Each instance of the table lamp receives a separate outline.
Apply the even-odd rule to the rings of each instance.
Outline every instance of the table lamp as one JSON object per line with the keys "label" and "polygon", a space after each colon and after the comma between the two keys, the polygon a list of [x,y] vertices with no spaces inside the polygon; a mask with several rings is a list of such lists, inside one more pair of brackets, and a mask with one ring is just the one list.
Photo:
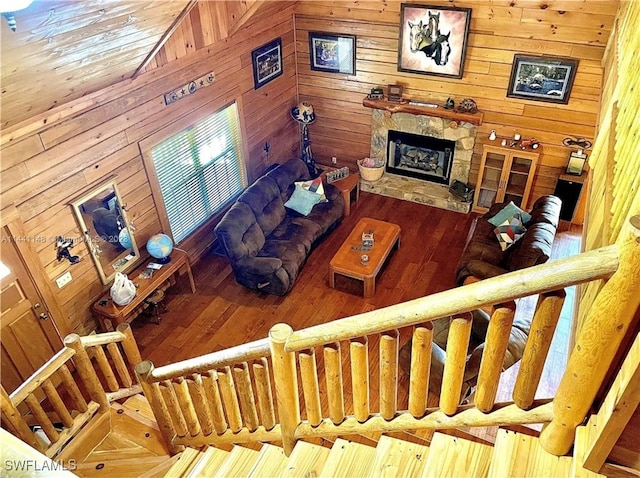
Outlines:
{"label": "table lamp", "polygon": [[300,124],[302,125],[302,153],[301,158],[307,166],[312,179],[317,177],[323,172],[317,165],[311,149],[311,146],[308,129],[308,125],[316,121],[316,117],[312,105],[306,102],[302,102],[293,107],[290,112],[292,118]]}

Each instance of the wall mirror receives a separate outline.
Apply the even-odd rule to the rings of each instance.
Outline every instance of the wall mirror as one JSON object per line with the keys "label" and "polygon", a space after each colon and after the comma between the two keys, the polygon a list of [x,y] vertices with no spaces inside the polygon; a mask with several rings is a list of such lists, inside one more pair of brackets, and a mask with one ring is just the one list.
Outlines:
{"label": "wall mirror", "polygon": [[71,203],[88,247],[101,279],[104,284],[108,284],[114,277],[116,272],[124,272],[137,262],[140,256],[130,224],[127,219],[125,209],[114,179],[102,184]]}

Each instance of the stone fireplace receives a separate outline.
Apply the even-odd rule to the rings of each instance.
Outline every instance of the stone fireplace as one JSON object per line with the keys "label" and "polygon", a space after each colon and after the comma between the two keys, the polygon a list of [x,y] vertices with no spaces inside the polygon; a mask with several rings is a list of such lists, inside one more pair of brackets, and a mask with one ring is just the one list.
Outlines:
{"label": "stone fireplace", "polygon": [[448,191],[448,187],[455,179],[467,184],[477,130],[476,126],[468,122],[421,114],[402,112],[391,112],[387,109],[377,109],[372,109],[372,129],[370,156],[386,160],[386,171],[382,178],[375,182],[361,181],[361,189],[365,191],[380,194],[465,213],[469,212],[471,204],[459,200]]}

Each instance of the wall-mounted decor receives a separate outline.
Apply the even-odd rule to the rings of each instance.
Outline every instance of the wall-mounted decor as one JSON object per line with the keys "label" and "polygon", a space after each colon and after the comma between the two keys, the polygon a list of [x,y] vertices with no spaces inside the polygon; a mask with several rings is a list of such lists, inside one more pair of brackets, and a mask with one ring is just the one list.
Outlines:
{"label": "wall-mounted decor", "polygon": [[309,37],[310,65],[312,70],[353,75],[355,74],[355,36],[330,33],[310,32]]}
{"label": "wall-mounted decor", "polygon": [[471,14],[471,9],[454,7],[408,4],[401,4],[400,33],[398,56],[398,71],[455,78],[462,78]]}
{"label": "wall-mounted decor", "polygon": [[252,60],[254,80],[254,89],[258,89],[279,76],[283,74],[282,46],[280,37],[252,51]]}
{"label": "wall-mounted decor", "polygon": [[570,94],[578,64],[578,60],[569,58],[547,57],[535,57],[515,54],[507,93],[507,97],[510,97],[564,104],[568,103]]}
{"label": "wall-mounted decor", "polygon": [[199,89],[209,86],[214,83],[215,77],[214,72],[210,72],[210,73],[179,87],[170,92],[164,94],[164,100],[166,105],[169,105],[183,98],[184,97],[194,93]]}

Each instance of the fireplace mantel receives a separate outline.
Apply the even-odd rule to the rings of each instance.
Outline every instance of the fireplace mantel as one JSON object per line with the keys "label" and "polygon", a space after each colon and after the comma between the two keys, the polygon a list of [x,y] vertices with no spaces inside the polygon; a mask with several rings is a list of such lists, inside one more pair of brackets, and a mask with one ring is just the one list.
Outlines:
{"label": "fireplace mantel", "polygon": [[482,125],[483,116],[483,112],[469,113],[464,113],[446,109],[441,105],[437,108],[428,107],[416,105],[410,105],[406,99],[401,103],[384,100],[372,100],[365,97],[363,101],[363,106],[375,109],[385,110],[391,113],[407,113],[417,115],[422,115],[442,118],[460,122],[467,122],[477,126]]}

